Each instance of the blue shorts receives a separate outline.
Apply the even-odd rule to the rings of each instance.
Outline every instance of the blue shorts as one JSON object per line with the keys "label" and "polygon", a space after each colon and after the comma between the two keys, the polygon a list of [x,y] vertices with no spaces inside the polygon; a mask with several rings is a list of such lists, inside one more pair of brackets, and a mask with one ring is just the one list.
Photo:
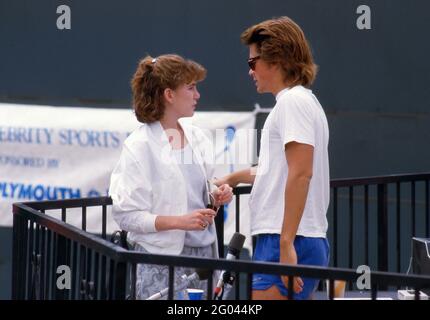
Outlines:
{"label": "blue shorts", "polygon": [[[329,261],[329,245],[327,239],[323,238],[313,238],[300,236],[296,236],[294,243],[298,260],[298,264],[303,265],[328,266]],[[256,246],[254,253],[253,260],[265,262],[279,262],[280,252],[280,234],[260,234],[257,238]],[[253,290],[266,290],[275,285],[279,290],[282,295],[287,296],[288,292],[279,275],[269,274],[263,274],[258,273],[253,274],[252,287]],[[316,290],[319,279],[307,278],[302,278],[304,284],[302,292],[294,295],[294,299],[301,300],[309,299],[312,293]]]}

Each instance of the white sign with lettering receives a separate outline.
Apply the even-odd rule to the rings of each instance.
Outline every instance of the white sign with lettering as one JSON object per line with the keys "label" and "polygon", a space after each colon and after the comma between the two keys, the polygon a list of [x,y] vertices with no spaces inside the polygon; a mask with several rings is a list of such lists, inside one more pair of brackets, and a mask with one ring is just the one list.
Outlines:
{"label": "white sign with lettering", "polygon": [[[7,104],[1,103],[0,108],[0,226],[12,226],[12,202],[56,200],[107,195],[111,173],[119,158],[123,142],[130,133],[140,125],[131,109],[112,109],[60,107]],[[215,149],[216,176],[220,177],[232,171],[245,168],[255,161],[255,141],[254,130],[255,117],[252,112],[196,112],[194,117],[186,120],[205,130],[208,136],[212,137]],[[225,223],[225,242],[227,243],[234,232],[235,206],[234,201],[226,208]],[[87,230],[101,233],[101,208],[96,211],[88,209],[87,218]],[[248,196],[241,196],[241,232],[249,236],[249,224],[247,204]],[[67,214],[67,223],[81,227],[81,217],[80,210],[70,209]],[[108,213],[108,233],[118,229]],[[60,219],[62,213],[58,210],[46,212]],[[250,247],[250,237],[248,236],[246,245]]]}

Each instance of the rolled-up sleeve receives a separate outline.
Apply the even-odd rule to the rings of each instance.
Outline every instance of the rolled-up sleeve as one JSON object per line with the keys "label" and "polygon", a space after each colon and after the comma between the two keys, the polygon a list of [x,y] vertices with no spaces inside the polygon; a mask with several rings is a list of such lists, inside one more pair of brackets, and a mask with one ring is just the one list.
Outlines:
{"label": "rolled-up sleeve", "polygon": [[155,227],[156,214],[151,213],[152,201],[152,192],[150,180],[145,171],[133,156],[128,148],[125,145],[121,154],[120,159],[111,176],[109,192],[113,202],[112,211],[113,218],[120,228],[129,232],[140,233],[151,233],[157,231]]}

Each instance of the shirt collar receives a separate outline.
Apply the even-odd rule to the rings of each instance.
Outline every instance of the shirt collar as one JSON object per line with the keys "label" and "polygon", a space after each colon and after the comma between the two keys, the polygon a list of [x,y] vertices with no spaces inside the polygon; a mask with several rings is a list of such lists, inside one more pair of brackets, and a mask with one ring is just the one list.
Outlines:
{"label": "shirt collar", "polygon": [[[162,145],[163,145],[169,144],[168,138],[160,122],[158,121],[154,121],[156,122],[149,123],[148,125],[153,138],[155,138],[156,142]],[[180,122],[181,126],[190,145],[193,146],[193,136],[192,132],[191,127],[190,127],[181,121]]]}
{"label": "shirt collar", "polygon": [[281,97],[283,95],[291,89],[287,87],[288,88],[283,89],[279,92],[277,94],[275,98],[276,98],[276,101],[278,101]]}
{"label": "shirt collar", "polygon": [[164,145],[164,144],[168,143],[168,139],[159,121],[154,121],[156,122],[149,123],[148,125],[150,129],[151,133],[156,140],[158,142]]}

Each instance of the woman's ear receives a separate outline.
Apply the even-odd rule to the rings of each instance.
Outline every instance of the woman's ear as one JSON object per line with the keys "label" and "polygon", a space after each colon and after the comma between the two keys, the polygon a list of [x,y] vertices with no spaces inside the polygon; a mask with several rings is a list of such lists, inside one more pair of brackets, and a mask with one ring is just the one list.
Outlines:
{"label": "woman's ear", "polygon": [[172,89],[168,88],[166,88],[163,93],[164,99],[167,103],[171,104],[173,103],[174,95],[174,91]]}

